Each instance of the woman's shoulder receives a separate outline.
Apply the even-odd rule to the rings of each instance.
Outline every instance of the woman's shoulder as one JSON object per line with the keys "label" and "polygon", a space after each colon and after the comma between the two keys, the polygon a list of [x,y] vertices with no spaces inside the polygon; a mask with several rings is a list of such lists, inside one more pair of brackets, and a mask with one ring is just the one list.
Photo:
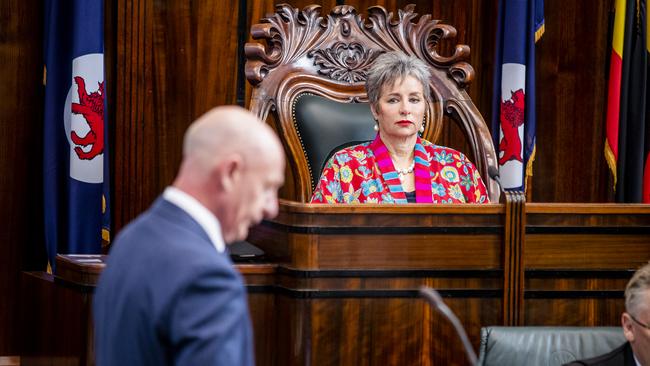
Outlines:
{"label": "woman's shoulder", "polygon": [[365,142],[351,145],[343,148],[337,151],[334,155],[340,154],[343,153],[349,153],[355,151],[363,151],[370,150],[369,145],[370,147],[371,141],[367,141]]}
{"label": "woman's shoulder", "polygon": [[337,151],[332,155],[331,160],[335,161],[339,164],[345,164],[351,161],[355,161],[362,162],[369,158],[374,156],[369,146],[371,142],[366,142],[354,145],[343,148]]}
{"label": "woman's shoulder", "polygon": [[435,144],[421,138],[421,143],[424,149],[431,154],[433,159],[435,153],[436,154],[445,156],[449,156],[449,158],[462,161],[468,161],[466,155],[459,151],[453,148],[448,147]]}

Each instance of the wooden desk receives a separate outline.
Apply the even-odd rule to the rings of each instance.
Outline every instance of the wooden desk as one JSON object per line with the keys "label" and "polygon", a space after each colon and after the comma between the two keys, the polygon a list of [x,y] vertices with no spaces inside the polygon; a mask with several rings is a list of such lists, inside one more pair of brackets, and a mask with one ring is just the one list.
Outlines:
{"label": "wooden desk", "polygon": [[279,327],[267,348],[276,350],[272,359],[261,364],[371,364],[389,362],[408,364],[466,364],[461,345],[448,323],[417,298],[415,291],[421,284],[438,288],[465,326],[474,345],[478,349],[481,326],[490,325],[619,325],[624,303],[621,293],[634,270],[650,259],[650,205],[524,204],[523,197],[511,196],[506,204],[481,206],[370,206],[320,206],[283,202],[279,216],[252,231],[250,241],[263,248],[271,261],[278,264],[275,291],[275,320]]}
{"label": "wooden desk", "polygon": [[[516,197],[508,203],[482,206],[442,206],[438,205],[398,206],[318,206],[282,201],[279,217],[252,229],[249,240],[267,252],[267,263],[236,265],[246,279],[255,337],[257,364],[264,365],[431,364],[467,364],[460,343],[449,324],[417,297],[417,287],[424,285],[437,288],[465,326],[474,345],[478,349],[480,327],[490,325],[618,325],[623,306],[622,291],[633,270],[650,259],[650,206],[632,205],[526,204]],[[88,312],[97,269],[60,265],[59,280],[51,280],[51,296],[66,293],[68,297],[57,309],[47,308],[55,316],[72,302],[78,302],[72,308]],[[84,328],[83,321],[67,339],[82,337],[65,349],[78,351],[79,364],[92,364],[92,327]],[[25,274],[33,284],[44,279],[33,274]],[[78,319],[90,319],[87,313]]]}
{"label": "wooden desk", "polygon": [[624,310],[623,291],[634,270],[650,261],[650,205],[592,204],[549,204],[531,203],[526,205],[526,239],[523,245],[525,274],[524,309],[520,323],[527,325],[566,325],[595,326],[620,325],[620,314]]}
{"label": "wooden desk", "polygon": [[278,264],[275,291],[277,330],[269,348],[276,349],[274,361],[267,363],[276,365],[331,364],[415,364],[431,362],[435,364],[451,364],[465,361],[462,346],[450,325],[418,297],[417,290],[422,285],[438,288],[452,308],[457,309],[459,317],[468,329],[477,348],[481,326],[488,324],[503,324],[503,247],[506,210],[504,205],[469,206],[411,205],[396,206],[378,205],[348,205],[326,206],[283,202],[278,217],[252,230],[249,241],[265,250],[270,261]]}

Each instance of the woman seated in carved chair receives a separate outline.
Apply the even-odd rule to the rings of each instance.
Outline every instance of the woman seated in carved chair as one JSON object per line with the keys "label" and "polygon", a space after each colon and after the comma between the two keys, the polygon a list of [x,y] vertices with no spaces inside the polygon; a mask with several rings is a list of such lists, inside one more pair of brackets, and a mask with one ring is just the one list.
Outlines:
{"label": "woman seated in carved chair", "polygon": [[311,203],[489,203],[486,187],[474,165],[461,153],[453,149],[435,145],[419,137],[418,131],[422,132],[425,112],[431,97],[428,85],[430,73],[425,63],[419,59],[400,52],[389,52],[378,57],[368,74],[366,88],[372,113],[376,121],[375,129],[378,133],[373,141],[343,149],[335,153],[326,165],[311,199]]}

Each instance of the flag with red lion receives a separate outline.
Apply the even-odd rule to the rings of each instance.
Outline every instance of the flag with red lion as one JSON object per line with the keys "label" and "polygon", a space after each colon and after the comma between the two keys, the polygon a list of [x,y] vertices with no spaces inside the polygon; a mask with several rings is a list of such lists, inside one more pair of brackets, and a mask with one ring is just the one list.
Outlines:
{"label": "flag with red lion", "polygon": [[56,254],[100,254],[103,242],[109,241],[109,194],[107,129],[106,110],[106,85],[104,79],[104,39],[103,0],[75,0],[65,1],[47,0],[45,4],[44,82],[45,86],[44,127],[44,218],[45,239],[49,263],[54,268]]}
{"label": "flag with red lion", "polygon": [[543,0],[499,0],[499,11],[493,99],[492,128],[494,145],[497,149],[500,176],[504,188],[512,190],[525,190],[527,177],[532,176],[532,164],[534,160],[536,119],[535,106],[535,43],[541,36],[544,30]]}

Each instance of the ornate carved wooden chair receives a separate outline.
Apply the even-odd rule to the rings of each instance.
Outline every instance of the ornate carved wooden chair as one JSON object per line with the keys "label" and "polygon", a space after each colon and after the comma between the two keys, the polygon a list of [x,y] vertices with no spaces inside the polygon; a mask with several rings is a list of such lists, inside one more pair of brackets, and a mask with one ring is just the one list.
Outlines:
{"label": "ornate carved wooden chair", "polygon": [[345,142],[370,140],[374,138],[373,121],[364,87],[367,71],[377,56],[383,52],[397,50],[419,57],[430,66],[432,76],[430,83],[433,101],[427,112],[423,137],[435,143],[443,126],[443,115],[447,115],[457,122],[467,138],[472,151],[464,151],[477,166],[487,186],[491,201],[498,202],[499,194],[498,184],[488,176],[488,166],[496,166],[496,155],[488,129],[482,117],[464,89],[474,78],[473,68],[463,60],[469,56],[469,46],[456,44],[454,53],[448,57],[438,54],[439,41],[456,36],[456,29],[424,14],[415,22],[417,15],[412,4],[399,11],[396,17],[381,6],[370,7],[366,19],[351,6],[343,5],[334,7],[329,15],[321,16],[319,5],[310,5],[301,10],[282,4],[277,6],[276,13],[268,16],[251,27],[252,37],[266,42],[245,44],[246,77],[253,86],[250,109],[274,127],[282,139],[288,154],[287,190],[282,194],[287,198],[305,202],[309,200],[324,163],[333,150],[338,150]]}

